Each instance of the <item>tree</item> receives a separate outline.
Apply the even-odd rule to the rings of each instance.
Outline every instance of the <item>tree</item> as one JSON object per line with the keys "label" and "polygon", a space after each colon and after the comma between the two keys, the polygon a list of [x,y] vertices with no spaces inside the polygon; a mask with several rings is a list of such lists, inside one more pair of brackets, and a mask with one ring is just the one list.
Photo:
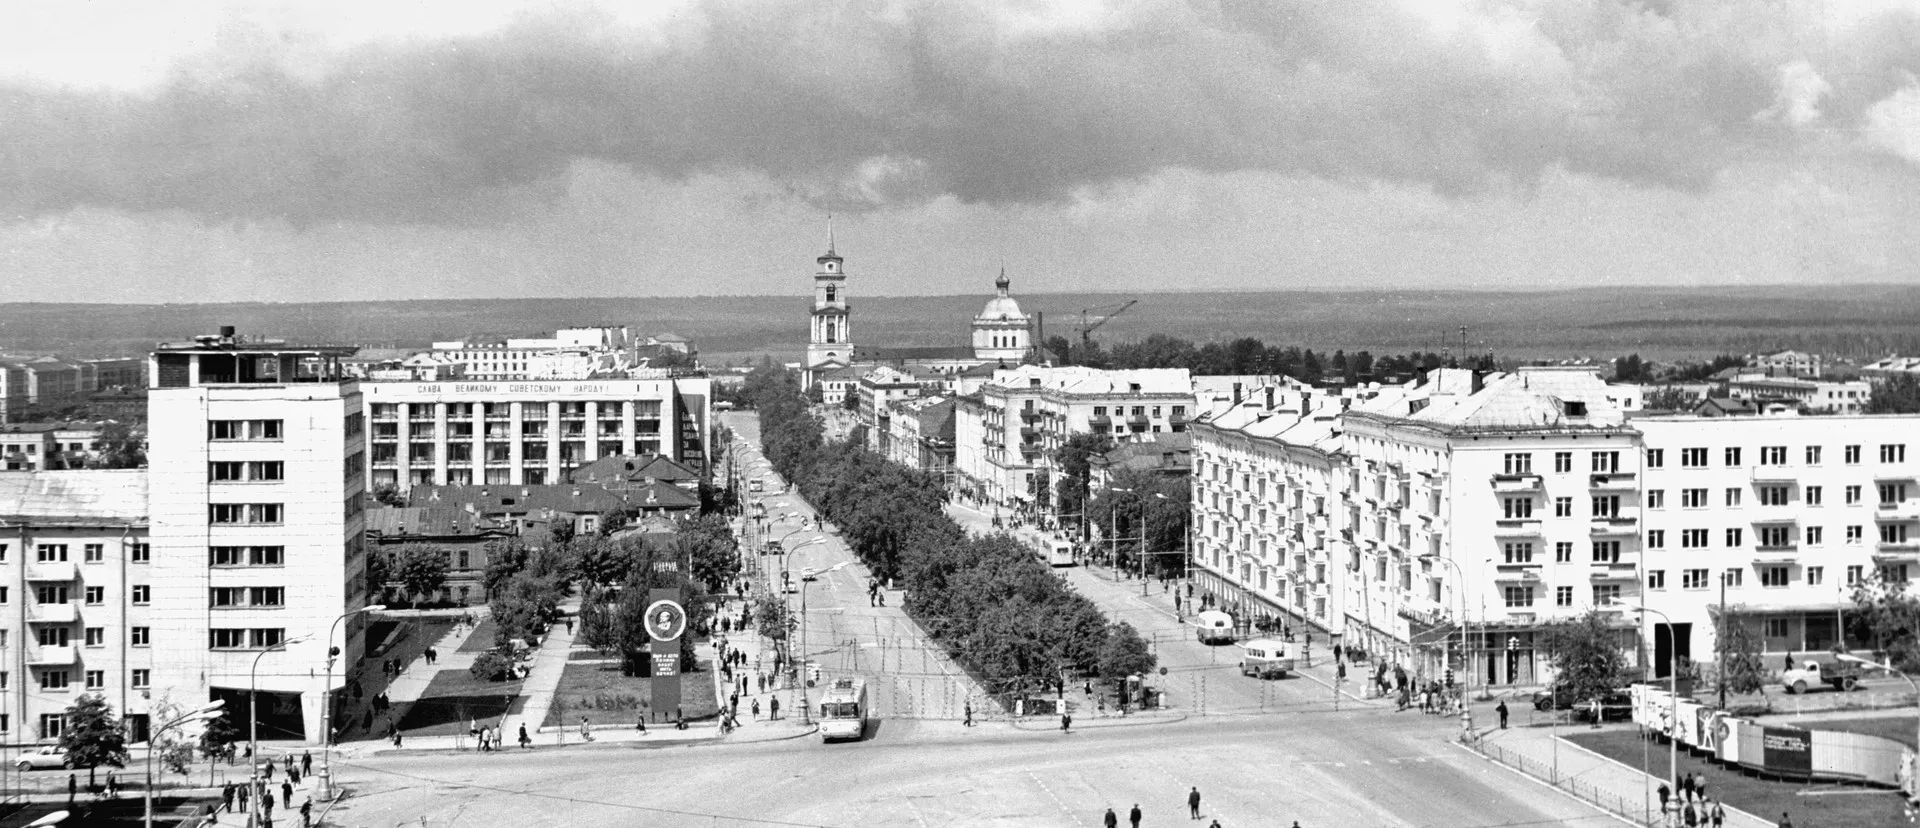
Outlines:
{"label": "tree", "polygon": [[[608,508],[599,514],[597,522],[599,527],[598,533],[600,537],[610,536],[625,527],[630,522],[630,516],[627,510],[617,505]],[[703,488],[707,485],[703,482]]]}
{"label": "tree", "polygon": [[58,746],[65,754],[67,763],[74,768],[83,767],[89,770],[89,786],[93,783],[95,770],[100,764],[123,769],[129,757],[121,724],[104,697],[98,694],[86,694],[79,697],[66,711],[64,727],[59,737]]}
{"label": "tree", "polygon": [[483,577],[483,586],[489,598],[511,578],[526,568],[528,563],[529,549],[517,538],[509,538],[490,542],[485,546],[487,565]]}
{"label": "tree", "polygon": [[489,650],[476,656],[469,668],[469,674],[477,680],[497,682],[508,680],[513,677],[513,662],[511,658],[497,651]]}
{"label": "tree", "polygon": [[1760,633],[1760,618],[1739,605],[1720,613],[1715,618],[1716,650],[1721,666],[1716,689],[1723,693],[1764,693],[1771,677],[1764,666],[1762,655],[1766,645]]}
{"label": "tree", "polygon": [[387,585],[393,580],[392,561],[388,553],[377,547],[369,547],[366,552],[364,575],[366,589],[369,595],[384,595]]}
{"label": "tree", "polygon": [[449,574],[450,564],[448,552],[440,547],[426,544],[407,544],[400,547],[393,556],[393,577],[401,583],[411,601],[417,596],[431,597],[444,586]]}
{"label": "tree", "polygon": [[777,642],[785,642],[788,636],[791,612],[786,603],[779,595],[767,594],[759,597],[754,607],[753,614],[756,628],[760,635]]}
{"label": "tree", "polygon": [[390,507],[405,507],[406,499],[393,484],[383,484],[372,491],[373,499],[379,504]]}
{"label": "tree", "polygon": [[1077,432],[1072,434],[1054,454],[1061,471],[1057,486],[1058,512],[1063,516],[1077,515],[1082,513],[1087,503],[1090,481],[1091,460],[1093,456],[1105,454],[1113,448],[1112,438],[1104,433]]}
{"label": "tree", "polygon": [[1694,409],[1697,401],[1683,389],[1677,386],[1664,386],[1656,389],[1647,394],[1643,404],[1645,409],[1664,411],[1685,411]]}
{"label": "tree", "polygon": [[94,445],[94,451],[86,464],[88,468],[103,469],[129,469],[146,467],[147,463],[144,445],[145,429],[117,421],[106,424]]}
{"label": "tree", "polygon": [[240,740],[241,736],[238,726],[233,720],[231,715],[224,715],[208,721],[200,736],[199,743],[199,751],[204,758],[211,760],[225,758],[230,759],[234,751],[234,744]]}
{"label": "tree", "polygon": [[490,603],[490,611],[496,625],[496,645],[503,645],[515,639],[531,642],[539,637],[556,617],[561,591],[553,579],[522,571],[509,579]]}
{"label": "tree", "polygon": [[616,584],[626,580],[635,565],[633,556],[629,554],[630,545],[597,537],[580,540],[573,544],[570,550],[573,559],[572,574],[587,588]]}
{"label": "tree", "polygon": [[1621,631],[1611,626],[1606,616],[1595,609],[1582,616],[1550,624],[1545,629],[1545,640],[1558,676],[1559,690],[1575,699],[1586,700],[1598,697],[1619,686],[1627,671],[1627,661],[1620,647]]}
{"label": "tree", "polygon": [[1855,586],[1851,597],[1857,608],[1855,614],[1862,631],[1878,644],[1876,648],[1885,652],[1889,662],[1902,671],[1920,670],[1920,642],[1916,638],[1916,631],[1920,631],[1920,599],[1911,592],[1907,581],[1888,581],[1877,572]]}
{"label": "tree", "polygon": [[742,564],[737,541],[726,518],[715,515],[699,517],[683,522],[675,541],[675,559],[690,561],[690,575],[710,592],[719,592],[739,574]]}
{"label": "tree", "polygon": [[1156,660],[1149,650],[1146,643],[1131,624],[1120,622],[1108,626],[1099,649],[1097,673],[1102,679],[1117,680],[1133,675],[1143,675],[1149,673],[1156,665]]}
{"label": "tree", "polygon": [[1865,409],[1866,413],[1920,413],[1920,377],[1909,374],[1889,376],[1874,387]]}

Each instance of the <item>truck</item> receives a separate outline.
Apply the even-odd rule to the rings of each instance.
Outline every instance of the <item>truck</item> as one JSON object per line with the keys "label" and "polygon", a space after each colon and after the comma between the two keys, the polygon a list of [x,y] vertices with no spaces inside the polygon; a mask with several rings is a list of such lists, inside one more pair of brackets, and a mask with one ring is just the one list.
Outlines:
{"label": "truck", "polygon": [[1195,617],[1193,623],[1199,641],[1204,644],[1232,643],[1235,639],[1232,615],[1223,611],[1213,610],[1198,613]]}
{"label": "truck", "polygon": [[1800,667],[1785,670],[1782,675],[1782,682],[1788,693],[1805,694],[1812,688],[1823,684],[1839,691],[1849,691],[1855,689],[1863,671],[1860,665],[1847,662],[1823,662],[1809,659],[1802,662]]}

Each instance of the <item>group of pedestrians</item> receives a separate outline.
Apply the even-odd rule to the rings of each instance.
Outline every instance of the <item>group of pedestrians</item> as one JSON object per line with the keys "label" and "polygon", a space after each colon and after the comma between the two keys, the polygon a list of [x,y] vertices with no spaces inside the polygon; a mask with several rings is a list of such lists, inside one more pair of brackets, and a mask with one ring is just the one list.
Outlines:
{"label": "group of pedestrians", "polygon": [[[1201,809],[1202,795],[1194,785],[1185,797],[1190,821],[1195,821],[1206,818]],[[1143,812],[1139,803],[1134,803],[1127,816],[1129,828],[1140,828],[1143,818]],[[1110,806],[1102,817],[1103,828],[1119,828],[1119,816]],[[1206,828],[1222,828],[1218,818],[1213,818]],[[1292,822],[1291,828],[1302,828],[1297,820]]]}
{"label": "group of pedestrians", "polygon": [[[1695,772],[1691,774],[1681,774],[1676,781],[1679,788],[1678,797],[1665,781],[1658,786],[1657,791],[1663,814],[1670,815],[1670,823],[1695,828],[1702,826],[1721,828],[1725,819],[1725,812],[1721,803],[1707,796],[1707,780],[1703,772]],[[1790,826],[1790,821],[1782,824]]]}
{"label": "group of pedestrians", "polygon": [[[312,774],[312,754],[307,750],[297,762],[289,755],[284,766],[284,773],[277,788],[279,795],[279,807],[284,811],[294,811],[294,794],[302,779]],[[258,781],[258,805],[263,828],[271,828],[276,801],[273,780],[275,776],[275,764],[270,758],[261,770],[261,775]],[[229,781],[221,789],[221,810],[234,814],[251,813],[255,784],[239,784]],[[306,796],[297,809],[301,828],[312,828],[312,798]],[[217,809],[211,821],[217,823],[219,814]]]}

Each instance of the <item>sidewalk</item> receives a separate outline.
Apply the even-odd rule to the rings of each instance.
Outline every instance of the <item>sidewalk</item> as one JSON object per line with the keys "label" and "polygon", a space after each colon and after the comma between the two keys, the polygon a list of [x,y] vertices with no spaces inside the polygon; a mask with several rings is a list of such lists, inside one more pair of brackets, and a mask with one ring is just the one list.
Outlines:
{"label": "sidewalk", "polygon": [[[1632,768],[1559,738],[1560,733],[1593,731],[1590,725],[1579,724],[1556,727],[1544,724],[1518,725],[1499,730],[1492,702],[1470,704],[1478,737],[1476,744],[1462,747],[1609,811],[1635,824],[1646,824],[1649,800],[1657,822],[1659,803],[1652,791],[1661,781]],[[1726,805],[1727,825],[1736,828],[1772,828],[1773,823]],[[1607,725],[1608,730],[1630,729],[1634,726]],[[1666,745],[1654,742],[1653,749],[1665,751]]]}

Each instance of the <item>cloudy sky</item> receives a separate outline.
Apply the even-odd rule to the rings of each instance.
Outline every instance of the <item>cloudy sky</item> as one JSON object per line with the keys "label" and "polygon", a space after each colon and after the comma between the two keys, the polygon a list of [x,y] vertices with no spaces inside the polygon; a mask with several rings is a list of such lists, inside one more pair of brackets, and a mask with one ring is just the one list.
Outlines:
{"label": "cloudy sky", "polygon": [[686,0],[652,3],[359,0],[230,3],[211,0],[0,0],[0,301],[165,301],[804,293],[832,220],[858,295],[985,293],[1003,261],[1018,291],[1574,287],[1632,284],[1920,283],[1920,0],[1512,0]]}

